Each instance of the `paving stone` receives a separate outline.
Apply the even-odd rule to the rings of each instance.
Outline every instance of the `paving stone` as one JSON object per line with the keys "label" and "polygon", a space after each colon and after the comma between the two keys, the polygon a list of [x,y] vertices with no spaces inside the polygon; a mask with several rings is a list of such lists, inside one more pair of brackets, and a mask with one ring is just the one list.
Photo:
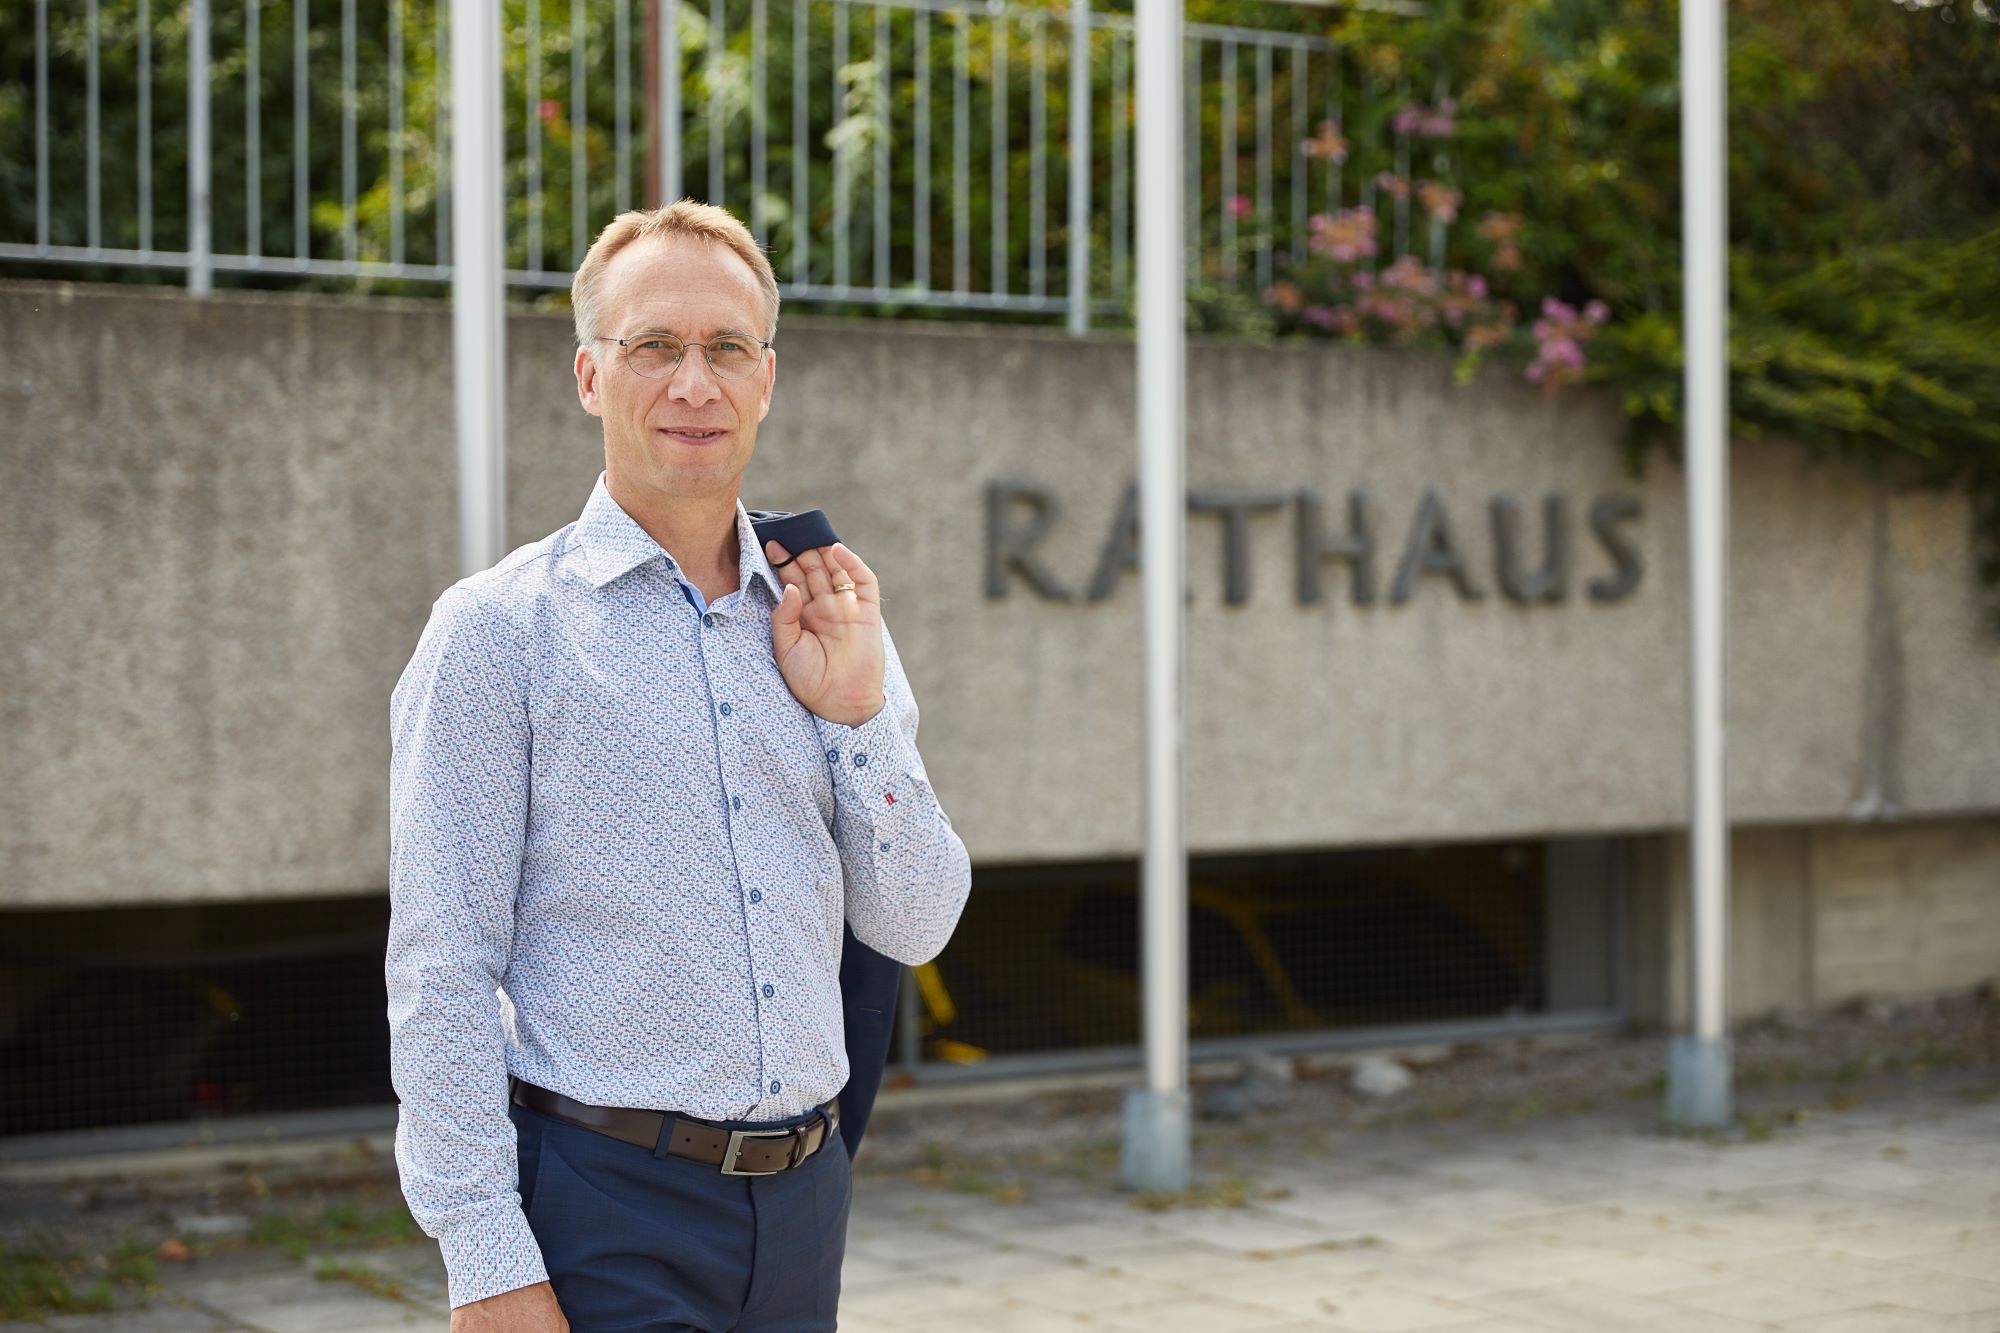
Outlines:
{"label": "paving stone", "polygon": [[1848,1290],[1817,1288],[1760,1277],[1742,1278],[1703,1287],[1685,1288],[1671,1294],[1673,1302],[1699,1310],[1767,1322],[1780,1322],[1810,1315],[1839,1312],[1872,1303],[1877,1299]]}
{"label": "paving stone", "polygon": [[1992,1333],[2000,1324],[1982,1316],[1944,1315],[1885,1304],[1825,1315],[1811,1316],[1785,1323],[1782,1327],[1789,1333]]}
{"label": "paving stone", "polygon": [[1209,1298],[1183,1298],[1093,1313],[1092,1320],[1099,1325],[1132,1333],[1250,1333],[1286,1318],[1281,1312]]}
{"label": "paving stone", "polygon": [[1768,1323],[1727,1313],[1677,1307],[1658,1297],[1612,1290],[1583,1283],[1567,1283],[1556,1286],[1496,1294],[1470,1302],[1475,1308],[1567,1333],[1731,1333],[1770,1328]]}

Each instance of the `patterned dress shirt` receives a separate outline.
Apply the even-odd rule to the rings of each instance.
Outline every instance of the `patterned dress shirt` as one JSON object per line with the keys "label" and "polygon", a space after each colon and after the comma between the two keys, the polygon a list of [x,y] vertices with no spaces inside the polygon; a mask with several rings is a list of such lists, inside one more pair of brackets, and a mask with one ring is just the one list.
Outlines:
{"label": "patterned dress shirt", "polygon": [[769,615],[783,589],[739,503],[740,588],[707,606],[677,564],[608,494],[602,474],[578,520],[444,592],[391,698],[391,923],[386,964],[393,1082],[401,1104],[395,1151],[406,1196],[417,1222],[442,1245],[453,1306],[544,1280],[542,1257],[519,1204],[514,1129],[506,1111],[508,1073],[585,1102],[762,1122],[797,1116],[837,1095],[847,1079],[838,974],[845,919],[866,944],[911,965],[933,958],[947,942],[970,888],[967,853],[931,790],[915,744],[918,711],[886,628],[885,708],[859,727],[824,722],[794,699],[775,664]]}

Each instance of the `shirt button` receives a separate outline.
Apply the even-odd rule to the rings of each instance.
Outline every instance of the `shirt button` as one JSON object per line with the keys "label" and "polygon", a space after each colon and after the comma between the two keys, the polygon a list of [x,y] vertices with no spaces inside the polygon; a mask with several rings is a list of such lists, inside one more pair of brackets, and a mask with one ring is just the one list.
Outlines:
{"label": "shirt button", "polygon": [[724,702],[719,707],[719,712],[722,716],[727,717],[731,715],[733,711],[731,704]]}
{"label": "shirt button", "polygon": [[753,889],[748,893],[749,901],[754,904],[762,902],[761,890]]}
{"label": "shirt button", "polygon": [[827,751],[827,757],[830,763],[837,763],[841,754],[837,748],[832,748]]}
{"label": "shirt button", "polygon": [[762,993],[768,998],[775,996],[775,986],[769,983],[765,983],[762,988]]}
{"label": "shirt button", "polygon": [[732,796],[731,801],[732,809],[740,811],[742,807],[742,802],[740,796]]}
{"label": "shirt button", "polygon": [[775,1095],[780,1092],[782,1087],[782,1082],[778,1080],[774,1080],[769,1084],[770,1092]]}
{"label": "shirt button", "polygon": [[706,627],[713,628],[715,624],[715,617],[711,614],[704,614],[703,618],[703,623]]}
{"label": "shirt button", "polygon": [[886,853],[891,850],[891,843],[884,841],[879,844],[879,851]]}
{"label": "shirt button", "polygon": [[865,767],[867,760],[867,755],[864,753],[856,753],[853,758],[853,763],[855,767]]}

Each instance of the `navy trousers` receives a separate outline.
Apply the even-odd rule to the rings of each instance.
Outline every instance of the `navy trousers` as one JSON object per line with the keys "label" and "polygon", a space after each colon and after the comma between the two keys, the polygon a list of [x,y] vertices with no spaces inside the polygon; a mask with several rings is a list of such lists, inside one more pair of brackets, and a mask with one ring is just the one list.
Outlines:
{"label": "navy trousers", "polygon": [[[516,1130],[522,1203],[539,1245],[558,1301],[574,1333],[829,1333],[834,1329],[852,1185],[850,1159],[841,1142],[831,1140],[800,1167],[768,1176],[741,1177],[573,1126],[510,1102]],[[771,1128],[740,1123],[727,1128]]]}

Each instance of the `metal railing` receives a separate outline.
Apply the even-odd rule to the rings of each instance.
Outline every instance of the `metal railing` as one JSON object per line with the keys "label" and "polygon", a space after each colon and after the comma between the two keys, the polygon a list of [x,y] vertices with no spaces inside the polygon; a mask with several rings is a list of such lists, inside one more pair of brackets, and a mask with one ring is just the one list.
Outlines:
{"label": "metal railing", "polygon": [[[511,0],[503,6],[508,282],[519,289],[565,288],[595,229],[641,200],[692,192],[737,211],[769,249],[787,300],[850,307],[938,307],[1065,316],[1073,329],[1127,306],[1132,278],[1133,154],[1132,19],[1073,0],[1064,9],[938,0]],[[447,0],[34,0],[32,123],[0,106],[0,172],[32,187],[0,203],[0,261],[185,272],[191,289],[208,290],[217,274],[362,283],[444,283],[451,277]],[[1308,34],[1190,24],[1186,33],[1190,267],[1206,281],[1264,286],[1308,237],[1313,214],[1375,205],[1378,181],[1393,189],[1393,254],[1409,248],[1412,132],[1365,71],[1335,44]],[[1441,255],[1442,223],[1432,222],[1428,250]]]}

